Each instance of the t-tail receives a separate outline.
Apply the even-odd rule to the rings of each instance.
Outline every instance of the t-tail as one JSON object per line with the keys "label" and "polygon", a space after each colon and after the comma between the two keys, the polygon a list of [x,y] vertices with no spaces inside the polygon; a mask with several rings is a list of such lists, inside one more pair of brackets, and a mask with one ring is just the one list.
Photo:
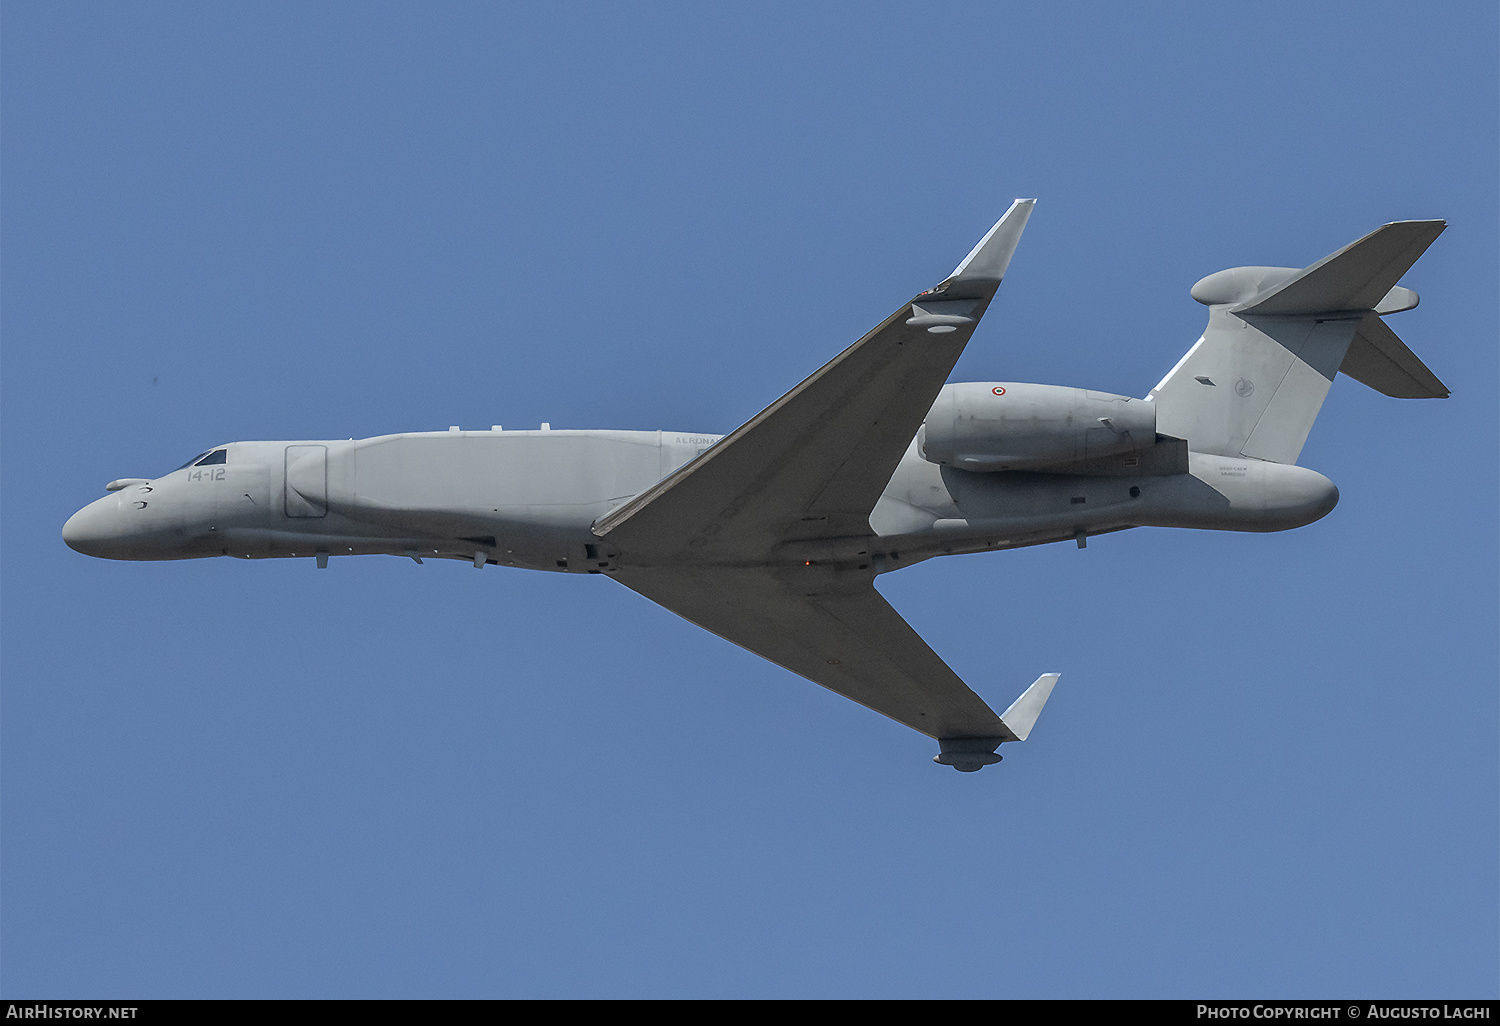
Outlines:
{"label": "t-tail", "polygon": [[1238,267],[1211,274],[1192,287],[1192,297],[1210,307],[1209,325],[1200,339],[1147,397],[1156,406],[1158,433],[1185,439],[1193,452],[1295,464],[1334,377],[1340,371],[1387,395],[1402,398],[1447,398],[1449,390],[1401,341],[1381,318],[1417,306],[1418,295],[1396,283],[1447,226],[1442,220],[1391,222],[1306,268]]}

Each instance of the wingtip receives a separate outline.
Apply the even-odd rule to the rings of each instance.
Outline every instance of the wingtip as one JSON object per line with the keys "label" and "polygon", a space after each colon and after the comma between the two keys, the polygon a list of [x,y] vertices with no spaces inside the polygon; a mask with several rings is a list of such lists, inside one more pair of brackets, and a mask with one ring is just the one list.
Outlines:
{"label": "wingtip", "polygon": [[1037,202],[1037,198],[1016,198],[1006,212],[996,223],[997,228],[1023,209],[1028,215]]}
{"label": "wingtip", "polygon": [[1002,721],[1018,740],[1026,740],[1061,675],[1060,673],[1046,673],[1041,675],[1011,705],[1001,716]]}
{"label": "wingtip", "polygon": [[958,284],[998,284],[1003,278],[1036,200],[1018,198],[998,221],[987,232],[944,283],[950,286]]}

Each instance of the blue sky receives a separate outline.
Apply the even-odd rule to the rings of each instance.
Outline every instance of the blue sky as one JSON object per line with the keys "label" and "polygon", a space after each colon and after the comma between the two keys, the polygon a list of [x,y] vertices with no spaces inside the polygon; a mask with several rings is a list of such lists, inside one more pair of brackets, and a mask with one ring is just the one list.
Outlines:
{"label": "blue sky", "polygon": [[[1498,16],[1493,4],[1044,5],[109,4],[10,1],[0,24],[3,559],[0,563],[1,990],[7,997],[963,997],[1496,996],[1499,954],[1497,702]],[[1040,199],[1000,295],[957,369],[956,380],[1040,381],[1143,396],[1201,333],[1206,313],[1187,293],[1203,274],[1239,264],[1306,265],[1389,220],[1444,217],[1451,225],[1404,280],[1423,302],[1390,323],[1454,391],[1447,402],[1398,401],[1337,381],[1300,461],[1337,482],[1342,503],[1320,523],[1275,536],[1142,529],[1071,545],[933,561],[880,579],[882,592],[981,694],[1000,708],[1043,670],[1064,676],[1033,736],[979,775],[934,767],[930,741],[708,635],[606,580],[380,558],[130,564],[87,559],[61,544],[60,525],[114,477],[159,475],[213,444],[242,439],[350,437],[458,424],[730,431],[949,269],[1017,195]]]}

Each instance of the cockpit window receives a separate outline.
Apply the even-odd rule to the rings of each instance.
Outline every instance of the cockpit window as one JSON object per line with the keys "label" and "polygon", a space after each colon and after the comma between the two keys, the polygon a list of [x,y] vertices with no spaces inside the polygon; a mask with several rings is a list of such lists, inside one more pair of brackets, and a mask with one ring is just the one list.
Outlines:
{"label": "cockpit window", "polygon": [[222,465],[227,463],[227,450],[219,449],[200,453],[176,469],[180,470],[192,466],[199,466]]}

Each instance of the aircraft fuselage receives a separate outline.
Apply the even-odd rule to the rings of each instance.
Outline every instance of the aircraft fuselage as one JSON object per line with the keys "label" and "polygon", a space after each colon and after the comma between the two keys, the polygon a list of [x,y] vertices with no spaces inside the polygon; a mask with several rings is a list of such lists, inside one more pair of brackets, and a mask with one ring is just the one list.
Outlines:
{"label": "aircraft fuselage", "polygon": [[[590,528],[596,521],[702,453],[722,436],[664,431],[525,430],[449,431],[342,440],[230,443],[163,477],[128,483],[76,513],[63,529],[67,544],[84,553],[113,559],[150,560],[227,556],[261,558],[375,554],[452,559],[562,572],[599,572],[630,563],[630,554],[604,549]],[[914,439],[870,516],[870,535],[789,545],[767,557],[792,562],[873,563],[877,572],[943,554],[1002,549],[1091,536],[1140,525],[1272,532],[1309,524],[1334,508],[1338,491],[1326,477],[1298,466],[1178,451],[1167,456],[1096,461],[1078,472],[972,472],[927,462]]]}

